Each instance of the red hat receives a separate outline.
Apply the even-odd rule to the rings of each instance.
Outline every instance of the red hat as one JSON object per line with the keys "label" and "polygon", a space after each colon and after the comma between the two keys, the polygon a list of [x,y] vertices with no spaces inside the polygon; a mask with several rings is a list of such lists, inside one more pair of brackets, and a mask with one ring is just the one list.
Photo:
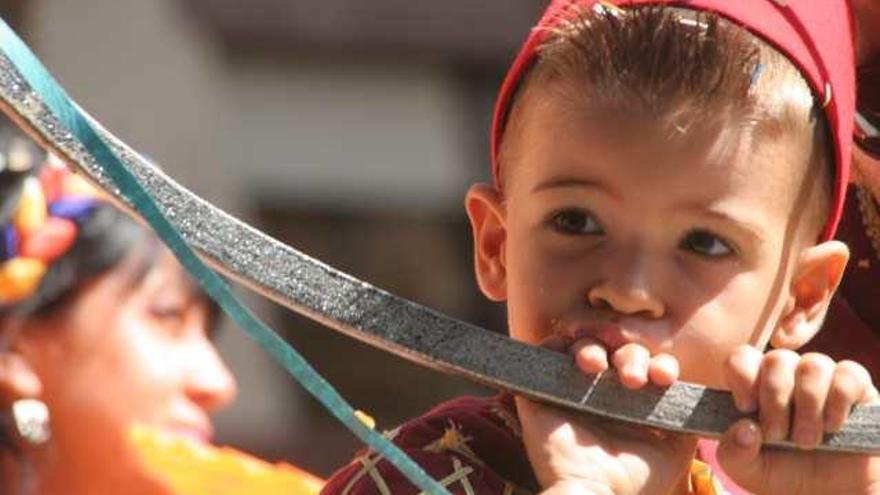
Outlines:
{"label": "red hat", "polygon": [[[618,0],[610,3],[620,6],[647,4],[662,4],[712,12],[743,26],[785,55],[798,67],[818,99],[824,103],[824,110],[833,136],[836,170],[834,182],[832,207],[823,234],[825,240],[833,238],[843,210],[851,163],[851,140],[854,123],[855,89],[853,29],[850,9],[847,0]],[[535,59],[537,50],[547,38],[549,29],[533,29],[506,76],[497,99],[492,125],[491,144],[493,175],[495,182],[499,184],[498,153],[510,105],[520,81]],[[565,18],[565,12],[573,6],[594,7],[598,0],[552,0],[537,27],[549,27]]]}

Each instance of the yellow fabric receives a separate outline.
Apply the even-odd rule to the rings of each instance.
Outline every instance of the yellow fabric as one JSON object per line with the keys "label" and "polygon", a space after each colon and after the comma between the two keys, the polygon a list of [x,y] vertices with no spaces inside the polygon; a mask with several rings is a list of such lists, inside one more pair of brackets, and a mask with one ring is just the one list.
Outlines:
{"label": "yellow fabric", "polygon": [[145,470],[158,480],[164,481],[174,495],[318,495],[323,487],[324,481],[303,470],[284,463],[272,464],[231,448],[207,445],[137,424],[130,431],[130,443],[140,455]]}
{"label": "yellow fabric", "polygon": [[713,474],[709,465],[697,460],[693,460],[690,469],[690,493],[693,495],[723,495],[725,492],[720,483]]}

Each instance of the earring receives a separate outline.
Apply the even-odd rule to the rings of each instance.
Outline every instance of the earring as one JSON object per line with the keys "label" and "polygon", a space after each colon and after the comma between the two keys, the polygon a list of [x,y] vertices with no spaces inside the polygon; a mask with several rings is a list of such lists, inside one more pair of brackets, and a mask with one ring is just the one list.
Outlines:
{"label": "earring", "polygon": [[12,406],[12,412],[15,425],[19,434],[24,440],[33,445],[40,445],[48,441],[51,436],[49,421],[49,411],[47,406],[44,402],[34,399],[21,399],[14,402]]}

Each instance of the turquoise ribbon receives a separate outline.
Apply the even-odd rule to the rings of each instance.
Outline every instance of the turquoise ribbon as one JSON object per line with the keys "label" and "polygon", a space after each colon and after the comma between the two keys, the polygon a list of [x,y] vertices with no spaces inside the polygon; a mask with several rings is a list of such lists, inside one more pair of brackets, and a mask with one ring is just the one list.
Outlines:
{"label": "turquoise ribbon", "polygon": [[141,215],[152,227],[189,273],[222,308],[229,317],[242,328],[266,351],[270,354],[307,390],[352,432],[395,466],[417,486],[431,495],[450,495],[448,491],[396,446],[360,421],[354,414],[354,410],[324,378],[295,350],[259,319],[235,297],[223,279],[200,260],[160,210],[154,201],[98,134],[78,108],[19,37],[0,18],[0,48],[54,115],[81,143]]}

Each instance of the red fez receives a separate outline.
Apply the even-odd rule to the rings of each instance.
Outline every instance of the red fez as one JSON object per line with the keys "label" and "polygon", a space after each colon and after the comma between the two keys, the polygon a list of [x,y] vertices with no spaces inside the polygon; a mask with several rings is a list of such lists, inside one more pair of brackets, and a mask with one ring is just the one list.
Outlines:
{"label": "red fez", "polygon": [[[833,238],[843,210],[851,163],[851,146],[854,121],[855,90],[853,29],[850,9],[847,0],[619,0],[605,3],[623,7],[631,5],[667,5],[715,13],[745,28],[789,58],[799,69],[811,87],[818,102],[823,105],[834,143],[835,173],[832,205],[823,234],[824,241]],[[533,29],[509,70],[498,95],[492,124],[491,145],[493,175],[495,182],[499,184],[498,153],[508,112],[517,88],[528,69],[535,60],[538,49],[547,38],[549,29]],[[566,17],[566,12],[574,6],[591,8],[599,2],[595,0],[552,0],[537,26],[541,28],[551,27]]]}

